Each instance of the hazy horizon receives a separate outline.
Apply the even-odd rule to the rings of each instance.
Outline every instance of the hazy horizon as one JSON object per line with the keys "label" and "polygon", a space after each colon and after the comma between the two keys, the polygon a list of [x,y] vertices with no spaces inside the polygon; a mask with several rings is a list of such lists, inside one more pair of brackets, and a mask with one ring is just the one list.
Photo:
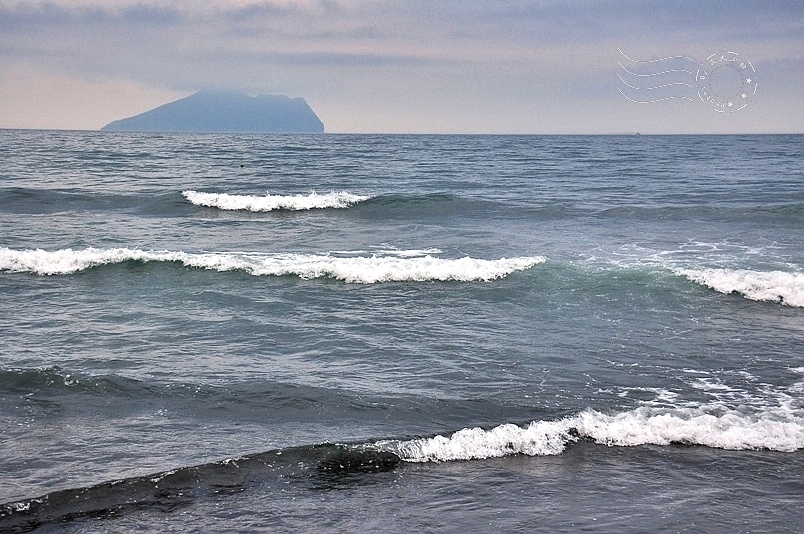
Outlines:
{"label": "hazy horizon", "polygon": [[[197,0],[176,5],[170,2],[129,0],[53,0],[49,2],[0,0],[0,128],[96,130],[113,121],[130,117],[205,89],[227,89],[304,98],[324,124],[327,133],[450,134],[795,134],[804,132],[804,3],[791,1],[757,4],[662,2],[526,1],[426,2],[422,0]],[[730,55],[751,65],[751,94],[740,111],[720,113],[699,99],[701,66],[715,53]],[[669,64],[661,58],[684,57]]]}

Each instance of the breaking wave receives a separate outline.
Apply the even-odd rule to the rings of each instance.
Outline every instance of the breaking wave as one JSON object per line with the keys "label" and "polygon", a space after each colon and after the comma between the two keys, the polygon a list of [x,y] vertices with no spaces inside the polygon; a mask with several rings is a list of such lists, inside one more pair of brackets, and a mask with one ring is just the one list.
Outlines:
{"label": "breaking wave", "polygon": [[771,271],[767,272],[737,269],[711,268],[709,269],[674,269],[675,273],[697,283],[724,294],[739,294],[750,300],[775,302],[794,307],[804,307],[804,274],[779,271]]}
{"label": "breaking wave", "polygon": [[279,210],[289,210],[293,211],[332,208],[345,208],[368,199],[371,197],[352,194],[344,191],[319,194],[313,192],[307,195],[267,195],[263,196],[245,195],[235,195],[224,193],[209,193],[186,190],[181,194],[194,205],[218,208],[222,210],[239,210],[255,212],[265,212]]}
{"label": "breaking wave", "polygon": [[563,419],[552,421],[535,421],[524,427],[512,424],[504,424],[488,430],[477,428],[463,429],[449,436],[439,436],[402,441],[378,441],[377,446],[398,455],[402,460],[412,462],[435,462],[492,458],[520,454],[533,456],[556,455],[562,453],[570,443],[583,439],[610,446],[666,445],[673,444],[701,445],[716,448],[736,450],[765,449],[784,452],[791,452],[804,448],[804,419],[790,414],[764,413],[752,416],[734,411],[719,413],[708,413],[700,409],[680,408],[662,411],[642,406],[632,411],[609,415],[593,410],[585,411]]}
{"label": "breaking wave", "polygon": [[147,475],[105,482],[92,486],[54,491],[41,496],[0,504],[0,529],[18,532],[33,530],[43,525],[61,523],[80,518],[113,516],[150,507],[171,510],[211,496],[240,492],[252,486],[270,484],[274,481],[306,480],[315,487],[325,488],[354,476],[368,476],[401,468],[401,462],[438,462],[482,459],[516,455],[543,456],[560,454],[572,443],[583,440],[607,446],[667,445],[672,444],[696,445],[735,450],[766,450],[793,452],[804,448],[804,420],[795,412],[772,410],[749,414],[733,410],[698,408],[660,409],[641,407],[634,410],[608,415],[591,409],[561,419],[535,421],[524,427],[506,423],[489,430],[478,428],[461,429],[450,436],[344,444],[325,444],[290,447]]}
{"label": "breaking wave", "polygon": [[19,251],[0,247],[0,271],[44,275],[67,275],[104,265],[128,262],[176,262],[188,267],[220,271],[243,271],[256,276],[282,276],[293,275],[304,279],[331,278],[351,283],[369,284],[382,282],[423,281],[489,281],[502,278],[516,271],[523,271],[547,260],[541,256],[505,258],[490,260],[467,257],[456,259],[437,258],[414,250],[408,255],[395,250],[393,254],[350,257],[343,257],[331,254],[258,253],[248,252],[215,252],[189,253],[181,251],[151,251],[123,248],[44,251],[40,249]]}

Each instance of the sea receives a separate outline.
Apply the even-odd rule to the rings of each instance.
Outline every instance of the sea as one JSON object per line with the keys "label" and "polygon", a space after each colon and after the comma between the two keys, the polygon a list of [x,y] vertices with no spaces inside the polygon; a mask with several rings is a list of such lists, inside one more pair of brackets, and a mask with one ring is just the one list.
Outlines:
{"label": "sea", "polygon": [[600,136],[154,134],[0,129],[0,532],[759,532],[804,532],[804,135]]}

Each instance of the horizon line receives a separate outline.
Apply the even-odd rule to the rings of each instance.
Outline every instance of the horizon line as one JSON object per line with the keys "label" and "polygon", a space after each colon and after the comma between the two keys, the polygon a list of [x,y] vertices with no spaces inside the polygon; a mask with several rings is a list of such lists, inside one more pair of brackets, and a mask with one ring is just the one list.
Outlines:
{"label": "horizon line", "polygon": [[778,135],[804,135],[804,131],[796,132],[735,132],[723,133],[711,132],[707,133],[695,132],[579,132],[570,133],[564,132],[519,133],[489,132],[485,133],[479,132],[330,132],[219,132],[212,131],[206,132],[182,131],[105,131],[101,129],[63,128],[41,128],[7,127],[0,126],[0,130],[11,131],[78,132],[94,132],[106,134],[179,134],[214,135],[302,135],[309,136],[332,135],[355,135],[414,136],[418,135],[425,136],[680,136],[684,135],[693,136],[701,136]]}

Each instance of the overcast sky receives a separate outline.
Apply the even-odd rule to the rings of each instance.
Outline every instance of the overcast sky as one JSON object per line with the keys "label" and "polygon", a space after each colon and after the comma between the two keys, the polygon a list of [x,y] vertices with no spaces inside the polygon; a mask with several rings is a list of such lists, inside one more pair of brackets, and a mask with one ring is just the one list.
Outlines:
{"label": "overcast sky", "polygon": [[[0,128],[98,129],[113,120],[135,115],[205,88],[240,89],[247,92],[304,97],[324,123],[327,132],[392,133],[804,133],[804,0],[768,1],[416,0],[189,0],[178,2],[155,0],[0,0]],[[698,98],[700,68],[711,54],[726,51],[753,66],[748,105],[735,112],[719,113]],[[673,55],[683,59],[656,61]]]}

